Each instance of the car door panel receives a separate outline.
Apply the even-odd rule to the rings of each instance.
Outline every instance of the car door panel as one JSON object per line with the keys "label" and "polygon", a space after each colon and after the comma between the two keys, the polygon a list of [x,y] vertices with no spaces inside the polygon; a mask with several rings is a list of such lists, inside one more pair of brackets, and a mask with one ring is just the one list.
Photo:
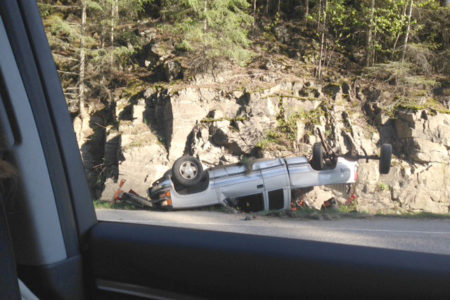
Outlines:
{"label": "car door panel", "polygon": [[[165,291],[195,297],[218,298],[227,298],[308,297],[325,297],[335,295],[344,295],[355,298],[367,295],[374,297],[393,295],[403,296],[412,294],[418,297],[435,297],[447,295],[450,291],[448,265],[450,261],[448,256],[354,246],[270,237],[144,225],[101,222],[93,228],[89,238],[87,256],[92,278],[109,282],[122,283],[156,291]],[[121,292],[126,298],[127,292]]]}
{"label": "car door panel", "polygon": [[228,176],[224,177],[216,178],[214,182],[214,186],[220,190],[220,194],[227,198],[231,198],[244,196],[253,194],[263,192],[264,188],[264,184],[262,176],[260,170],[256,170],[247,173],[244,166],[235,166],[231,167],[226,167],[226,169]]}

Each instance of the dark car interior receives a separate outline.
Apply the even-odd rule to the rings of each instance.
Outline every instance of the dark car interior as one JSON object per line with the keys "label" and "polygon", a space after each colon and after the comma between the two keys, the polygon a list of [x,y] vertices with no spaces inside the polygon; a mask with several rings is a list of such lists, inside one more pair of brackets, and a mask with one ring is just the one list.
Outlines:
{"label": "dark car interior", "polygon": [[0,200],[0,299],[20,299],[18,277],[41,299],[168,299],[191,298],[372,298],[398,296],[403,297],[447,299],[450,295],[450,256],[281,238],[146,225],[98,221],[96,216],[67,106],[39,12],[37,4],[30,0],[0,0],[0,128],[3,138],[0,159],[16,168],[19,173],[15,196],[4,194],[12,185],[5,174],[0,174],[2,193]]}

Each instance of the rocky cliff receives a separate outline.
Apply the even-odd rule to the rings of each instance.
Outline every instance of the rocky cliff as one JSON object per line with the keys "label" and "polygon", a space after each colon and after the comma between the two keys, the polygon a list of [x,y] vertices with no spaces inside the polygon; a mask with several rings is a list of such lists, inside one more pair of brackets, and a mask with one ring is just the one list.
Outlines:
{"label": "rocky cliff", "polygon": [[[376,88],[352,78],[343,78],[323,83],[319,83],[305,75],[286,71],[270,62],[269,67],[250,70],[231,68],[225,71],[195,76],[188,82],[177,81],[161,85],[141,85],[126,93],[122,92],[113,104],[103,106],[91,115],[90,125],[92,130],[90,140],[81,149],[89,175],[89,180],[96,197],[107,200],[111,199],[121,179],[127,179],[125,187],[144,195],[148,187],[167,170],[178,157],[186,153],[198,157],[205,167],[237,162],[242,155],[249,154],[255,146],[263,147],[265,157],[282,157],[311,154],[312,143],[319,141],[316,128],[320,128],[337,154],[344,154],[351,151],[369,155],[378,154],[381,143],[393,143],[394,155],[390,174],[380,176],[377,161],[360,161],[356,206],[356,210],[371,213],[397,213],[426,211],[436,213],[448,213],[450,202],[450,114],[427,107],[392,105],[392,95],[388,89]],[[338,188],[315,188],[310,194],[313,205],[318,207],[332,195],[342,203],[346,200]],[[441,100],[448,107],[449,98],[445,93]]]}

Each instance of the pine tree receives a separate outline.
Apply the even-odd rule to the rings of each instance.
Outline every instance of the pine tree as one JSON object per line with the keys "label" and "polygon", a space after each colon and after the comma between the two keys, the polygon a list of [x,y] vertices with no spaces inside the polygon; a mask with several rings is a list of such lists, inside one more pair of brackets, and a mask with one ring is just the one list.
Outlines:
{"label": "pine tree", "polygon": [[366,56],[366,66],[369,66],[370,62],[371,55],[372,49],[372,37],[374,25],[374,20],[375,4],[375,0],[371,0],[370,17],[369,25],[367,33],[367,37]]}
{"label": "pine tree", "polygon": [[199,55],[208,58],[227,57],[238,63],[243,63],[250,58],[251,52],[247,49],[250,44],[248,36],[248,31],[253,23],[253,18],[249,13],[250,4],[245,0],[217,0],[213,1],[197,0],[186,0],[178,1],[172,0],[166,2],[165,16],[173,26],[168,28],[180,36],[179,48],[192,53],[199,53]]}
{"label": "pine tree", "polygon": [[87,4],[86,0],[81,0],[81,24],[80,47],[80,57],[79,80],[79,114],[81,126],[81,130],[79,132],[78,140],[80,148],[85,142],[86,136],[84,135],[85,129],[89,126],[88,121],[88,111],[86,102],[85,87],[85,77],[86,55],[85,42],[86,38]]}
{"label": "pine tree", "polygon": [[305,11],[304,18],[305,23],[307,22],[309,15],[309,0],[304,0]]}

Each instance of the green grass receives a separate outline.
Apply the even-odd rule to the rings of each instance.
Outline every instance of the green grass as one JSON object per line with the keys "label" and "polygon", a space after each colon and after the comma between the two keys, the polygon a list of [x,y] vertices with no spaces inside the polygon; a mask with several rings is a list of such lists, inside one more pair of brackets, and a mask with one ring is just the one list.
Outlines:
{"label": "green grass", "polygon": [[310,208],[304,208],[296,211],[290,210],[280,210],[264,211],[255,213],[255,215],[273,217],[288,218],[304,220],[310,219],[311,220],[335,220],[343,218],[365,218],[372,217],[371,215],[357,212],[352,210],[342,211],[339,207],[338,209],[332,208],[322,210],[318,210]]}
{"label": "green grass", "polygon": [[109,201],[98,200],[94,200],[94,208],[97,209],[123,209],[130,210],[143,209],[141,208],[128,203],[122,202],[117,202],[114,204],[113,204]]}
{"label": "green grass", "polygon": [[236,122],[241,121],[241,122],[249,120],[249,118],[247,117],[238,117],[234,118],[220,118],[216,119],[212,118],[206,118],[201,120],[200,122],[203,123],[210,123],[224,121]]}
{"label": "green grass", "polygon": [[[344,214],[350,214],[357,213],[356,203],[354,201],[349,205],[339,205],[338,209],[339,211],[340,212]],[[365,215],[369,215],[364,213],[363,213]]]}
{"label": "green grass", "polygon": [[378,188],[380,191],[385,191],[389,190],[389,185],[388,185],[384,183],[379,183]]}
{"label": "green grass", "polygon": [[395,112],[399,110],[399,109],[408,110],[418,111],[421,110],[426,110],[432,112],[434,111],[439,113],[446,114],[450,114],[450,110],[445,108],[440,102],[432,98],[429,98],[426,103],[422,104],[417,104],[414,100],[404,99],[398,99],[398,103],[394,106],[393,110],[388,112],[389,115],[395,116]]}
{"label": "green grass", "polygon": [[266,133],[266,137],[260,140],[257,144],[258,147],[260,147],[265,150],[271,148],[271,145],[283,145],[283,137],[281,133],[276,130],[270,130]]}

